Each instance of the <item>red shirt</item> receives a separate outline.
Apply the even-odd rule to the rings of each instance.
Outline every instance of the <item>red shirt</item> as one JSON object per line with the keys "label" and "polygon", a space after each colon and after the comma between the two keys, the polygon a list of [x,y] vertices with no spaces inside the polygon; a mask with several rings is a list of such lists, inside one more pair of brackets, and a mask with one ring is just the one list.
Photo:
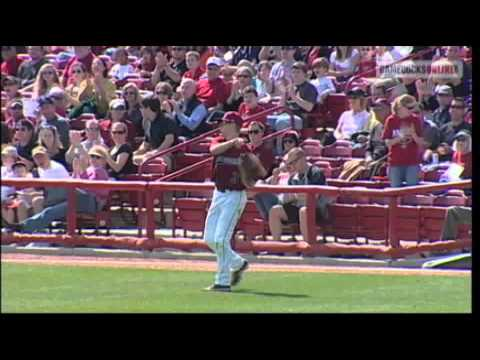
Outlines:
{"label": "red shirt", "polygon": [[[240,173],[238,168],[238,164],[231,163],[239,160],[240,154],[251,152],[248,145],[244,144],[240,149],[232,147],[220,155],[214,157],[214,163],[213,180],[215,183],[217,189],[222,191],[227,190],[233,190],[238,191],[245,190],[245,187],[242,182],[240,177]],[[219,136],[212,139],[210,146],[210,151],[214,145],[215,146],[226,141],[223,136]]]}
{"label": "red shirt", "polygon": [[79,62],[83,64],[89,73],[90,72],[91,72],[92,63],[93,61],[96,57],[93,52],[92,52],[82,59],[79,59],[75,56],[71,58],[70,59],[67,63],[67,64],[64,70],[64,74],[62,82],[63,87],[66,87],[70,78],[71,74],[71,68],[74,63]]}
{"label": "red shirt", "polygon": [[[239,113],[243,119],[247,119],[246,118],[266,110],[262,105],[257,105],[255,108],[251,109],[247,107],[245,103],[241,103],[240,107],[239,108]],[[266,125],[266,116],[262,116],[259,118],[253,120],[259,122],[260,122]],[[242,128],[246,128],[250,125],[251,121],[246,120],[242,125]]]}
{"label": "red shirt", "polygon": [[17,56],[10,59],[11,60],[3,61],[1,64],[1,73],[5,75],[17,76],[17,71],[20,65],[23,61],[22,59]]}
{"label": "red shirt", "polygon": [[267,176],[265,177],[269,177],[273,168],[275,161],[275,157],[273,153],[273,150],[271,144],[269,147],[266,143],[262,143],[259,147],[254,147],[253,144],[249,144],[249,146],[252,152],[259,158],[261,163],[267,172]]}
{"label": "red shirt", "polygon": [[226,84],[221,78],[214,79],[216,80],[211,81],[207,79],[202,79],[198,81],[196,94],[198,99],[204,103],[207,108],[213,107],[220,103],[225,103],[229,96],[228,86]]}
{"label": "red shirt", "polygon": [[198,81],[203,74],[205,73],[205,69],[201,67],[197,67],[194,71],[190,70],[186,71],[183,76],[183,77],[192,79]]}
{"label": "red shirt", "polygon": [[[99,123],[101,135],[105,143],[108,147],[110,147],[114,146],[114,143],[110,132],[112,124],[112,120],[104,120]],[[127,141],[131,144],[133,144],[136,136],[136,129],[134,125],[131,121],[127,120],[122,121],[127,124],[127,129],[128,132],[127,137]]]}
{"label": "red shirt", "polygon": [[[400,144],[393,145],[389,152],[388,160],[389,166],[408,166],[421,164],[422,158],[421,153],[422,155],[423,148],[418,145],[412,140],[404,146]],[[417,136],[422,136],[422,125],[418,117],[412,115],[412,116],[403,119],[393,114],[386,119],[384,131],[382,137],[383,140],[390,139],[394,139],[400,137],[400,127],[408,127],[412,124],[414,124]]]}
{"label": "red shirt", "polygon": [[452,161],[464,167],[464,170],[462,174],[461,173],[461,178],[471,178],[472,176],[472,152],[468,153],[464,153],[454,152]]}

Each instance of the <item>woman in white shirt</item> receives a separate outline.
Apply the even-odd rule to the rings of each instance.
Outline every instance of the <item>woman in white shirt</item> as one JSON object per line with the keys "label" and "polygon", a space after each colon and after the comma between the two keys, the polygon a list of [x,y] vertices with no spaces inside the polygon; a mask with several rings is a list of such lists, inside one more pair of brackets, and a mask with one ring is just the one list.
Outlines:
{"label": "woman in white shirt", "polygon": [[329,75],[337,77],[337,81],[345,81],[355,73],[358,67],[360,60],[360,54],[358,50],[350,46],[336,46],[334,51],[330,56],[330,70]]}
{"label": "woman in white shirt", "polygon": [[337,140],[350,140],[351,136],[355,133],[363,131],[367,131],[370,118],[370,113],[366,111],[366,104],[367,100],[365,92],[359,88],[354,88],[347,93],[349,104],[351,110],[346,111],[340,116],[337,127],[334,132],[334,135]]}
{"label": "woman in white shirt", "polygon": [[134,67],[129,63],[128,52],[124,49],[121,48],[116,50],[114,54],[113,59],[115,61],[115,65],[110,69],[109,75],[117,80],[124,80],[127,76],[135,73]]}

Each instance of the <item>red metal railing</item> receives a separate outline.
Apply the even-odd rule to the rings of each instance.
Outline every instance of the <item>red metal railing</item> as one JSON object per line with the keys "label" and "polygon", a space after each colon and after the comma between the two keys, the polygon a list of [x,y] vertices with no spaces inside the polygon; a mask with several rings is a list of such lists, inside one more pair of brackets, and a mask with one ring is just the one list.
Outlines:
{"label": "red metal railing", "polygon": [[[168,248],[172,247],[181,249],[200,248],[205,249],[205,243],[192,241],[186,243],[176,239],[168,240],[155,238],[155,231],[153,193],[159,191],[212,191],[215,185],[200,183],[123,181],[112,182],[108,181],[59,180],[24,179],[4,179],[1,184],[18,188],[33,187],[60,187],[68,189],[67,237],[55,235],[2,235],[2,243],[16,243],[36,241],[40,240],[49,242],[79,244],[83,241],[91,243],[100,243],[111,240],[117,243],[128,242],[129,247],[141,249]],[[108,189],[112,191],[139,191],[146,193],[146,214],[147,218],[146,229],[146,237],[140,237],[135,240],[118,237],[86,237],[75,234],[76,224],[76,202],[74,191],[76,187],[86,189]],[[317,244],[317,230],[315,218],[316,199],[318,195],[334,196],[347,196],[390,197],[389,212],[389,225],[387,244],[387,248],[381,249],[381,253],[396,256],[404,251],[412,252],[421,249],[426,249],[429,244],[421,244],[417,248],[403,249],[395,232],[394,227],[400,197],[412,194],[419,194],[455,188],[460,189],[471,188],[472,184],[471,180],[452,183],[447,183],[400,188],[378,189],[337,188],[330,186],[272,186],[264,185],[255,187],[249,190],[254,193],[262,192],[281,193],[298,193],[305,194],[307,199],[307,214],[309,229],[306,241],[294,244],[280,246],[307,254],[315,254],[332,252],[332,244]],[[238,249],[245,251],[262,251],[274,248],[278,249],[278,243],[266,241],[261,243],[255,242],[240,242]],[[435,249],[446,248],[462,248],[471,246],[471,240],[463,240],[456,242],[440,242],[436,244],[431,244]],[[369,246],[363,245],[355,250],[359,254]],[[342,250],[338,248],[334,251],[344,251],[348,246]]]}

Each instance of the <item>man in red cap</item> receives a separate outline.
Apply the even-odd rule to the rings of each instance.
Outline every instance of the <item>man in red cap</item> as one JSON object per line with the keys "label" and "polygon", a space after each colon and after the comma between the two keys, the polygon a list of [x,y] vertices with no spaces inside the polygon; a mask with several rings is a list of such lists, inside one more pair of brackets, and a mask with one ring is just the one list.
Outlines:
{"label": "man in red cap", "polygon": [[258,171],[259,176],[266,177],[266,172],[255,155],[251,154],[245,140],[240,137],[240,131],[243,120],[238,112],[226,112],[220,125],[221,136],[213,139],[210,147],[210,151],[214,157],[214,172],[213,179],[215,183],[215,188],[212,200],[205,223],[205,240],[211,249],[216,253],[218,266],[214,284],[205,290],[229,292],[232,286],[238,284],[244,271],[248,268],[248,262],[231,249],[230,242],[235,228],[245,207],[247,200],[245,181],[245,175],[242,171],[242,162],[245,153],[251,159]]}

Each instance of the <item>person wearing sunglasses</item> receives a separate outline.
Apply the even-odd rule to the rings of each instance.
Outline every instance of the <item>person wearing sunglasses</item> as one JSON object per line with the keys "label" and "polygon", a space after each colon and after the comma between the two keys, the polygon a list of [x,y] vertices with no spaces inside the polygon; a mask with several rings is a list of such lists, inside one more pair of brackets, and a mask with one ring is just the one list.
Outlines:
{"label": "person wearing sunglasses", "polygon": [[127,142],[128,132],[128,128],[125,123],[117,122],[112,125],[111,132],[111,136],[113,140],[113,144],[105,159],[108,166],[108,172],[110,177],[117,179],[124,175],[133,173],[135,169],[133,162],[133,151],[131,145]]}
{"label": "person wearing sunglasses", "polygon": [[223,65],[221,59],[214,57],[210,57],[207,61],[206,69],[207,78],[201,78],[197,84],[197,92],[196,94],[198,98],[207,108],[210,113],[217,110],[222,110],[225,103],[229,97],[230,91],[227,85],[220,76],[221,69]]}
{"label": "person wearing sunglasses", "polygon": [[124,79],[128,76],[135,73],[134,67],[129,63],[128,52],[123,48],[119,48],[115,50],[115,51],[112,59],[115,63],[110,70],[109,74],[112,78],[116,80],[120,80],[120,81]]}
{"label": "person wearing sunglasses", "polygon": [[466,105],[464,98],[454,98],[451,103],[449,109],[451,121],[443,125],[440,129],[441,142],[452,146],[455,136],[461,131],[467,131],[472,134],[472,126],[465,121]]}
{"label": "person wearing sunglasses", "polygon": [[436,90],[436,99],[438,103],[438,107],[435,110],[432,115],[432,119],[439,128],[446,124],[450,122],[451,118],[450,117],[450,113],[449,108],[453,98],[453,91],[451,87],[447,85],[439,85]]}
{"label": "person wearing sunglasses", "polygon": [[170,62],[161,49],[157,49],[155,60],[156,62],[156,67],[152,74],[151,81],[154,86],[159,82],[168,82],[175,88],[178,86],[184,73],[188,70],[185,58],[187,50],[187,46],[171,46],[171,57]]}
{"label": "person wearing sunglasses", "polygon": [[81,106],[94,98],[94,85],[91,79],[91,75],[82,63],[78,62],[71,66],[71,77],[69,81],[70,84],[66,87],[65,91],[73,108],[69,115],[70,118],[74,118],[85,112],[94,113],[96,109],[90,108],[84,110]]}
{"label": "person wearing sunglasses", "polygon": [[33,84],[40,69],[43,65],[49,63],[48,59],[45,57],[46,51],[45,46],[28,46],[28,52],[31,59],[23,62],[19,67],[17,77],[21,80],[21,84],[22,88],[27,86]]}
{"label": "person wearing sunglasses", "polygon": [[15,133],[14,137],[15,145],[20,160],[26,163],[30,170],[33,166],[33,162],[32,151],[36,144],[36,139],[34,131],[34,126],[32,122],[25,119],[20,121],[17,125],[15,129]]}
{"label": "person wearing sunglasses", "polygon": [[159,82],[155,87],[154,93],[159,100],[161,104],[161,110],[172,116],[175,105],[175,101],[172,99],[173,93],[173,89],[171,85],[167,82]]}
{"label": "person wearing sunglasses", "polygon": [[119,122],[123,123],[127,126],[128,130],[128,136],[127,141],[133,144],[136,136],[137,136],[136,129],[132,122],[127,119],[127,114],[125,102],[123,99],[115,99],[110,102],[109,108],[109,112],[106,119],[99,122],[99,124],[101,137],[103,138],[104,142],[108,147],[112,147],[114,144],[111,135],[111,131],[113,124]]}
{"label": "person wearing sunglasses", "polygon": [[123,86],[122,91],[122,97],[125,103],[126,111],[127,111],[126,115],[127,119],[131,121],[134,124],[137,136],[144,136],[143,121],[142,114],[140,110],[141,95],[139,90],[136,84],[132,83],[128,83]]}
{"label": "person wearing sunglasses", "polygon": [[224,111],[238,111],[239,107],[243,101],[243,90],[247,87],[252,85],[252,80],[253,74],[249,67],[243,66],[238,68],[235,74],[235,79],[232,84],[230,91],[230,95],[226,101],[224,108]]}
{"label": "person wearing sunglasses", "polygon": [[420,164],[422,160],[422,150],[424,145],[422,137],[422,125],[419,118],[415,116],[414,112],[418,105],[414,97],[405,94],[396,98],[392,104],[392,114],[386,119],[384,131],[382,137],[389,149],[388,164],[388,175],[391,187],[401,187],[405,181],[407,186],[413,186],[418,184],[419,178]]}
{"label": "person wearing sunglasses", "polygon": [[[88,163],[88,151],[94,146],[105,146],[105,143],[101,135],[101,130],[100,126],[99,121],[95,119],[87,120],[85,127],[85,131],[71,130],[70,133],[70,146],[65,155],[66,160],[69,165],[73,164],[73,159],[76,157],[80,158],[83,163],[86,164]],[[86,138],[84,141],[84,134]]]}
{"label": "person wearing sunglasses", "polygon": [[273,147],[271,142],[264,142],[263,138],[265,135],[265,125],[260,122],[251,122],[248,128],[249,145],[252,152],[254,154],[259,158],[262,165],[267,173],[266,177],[270,175],[274,165],[275,158],[273,152]]}
{"label": "person wearing sunglasses", "polygon": [[180,86],[181,100],[177,103],[175,103],[174,110],[175,118],[179,127],[179,135],[189,139],[193,138],[209,130],[209,126],[205,123],[208,113],[206,107],[196,96],[197,84],[195,80],[187,78],[183,78]]}
{"label": "person wearing sunglasses", "polygon": [[73,64],[80,63],[83,65],[84,71],[91,74],[91,70],[93,61],[96,57],[92,51],[91,46],[74,46],[73,48],[75,55],[69,59],[65,67],[62,80],[62,85],[65,89],[71,82]]}
{"label": "person wearing sunglasses", "polygon": [[65,157],[66,151],[61,142],[59,134],[55,126],[46,125],[39,128],[38,133],[38,144],[46,148],[49,156],[51,160],[55,161],[62,165],[66,168],[68,167],[67,162]]}

